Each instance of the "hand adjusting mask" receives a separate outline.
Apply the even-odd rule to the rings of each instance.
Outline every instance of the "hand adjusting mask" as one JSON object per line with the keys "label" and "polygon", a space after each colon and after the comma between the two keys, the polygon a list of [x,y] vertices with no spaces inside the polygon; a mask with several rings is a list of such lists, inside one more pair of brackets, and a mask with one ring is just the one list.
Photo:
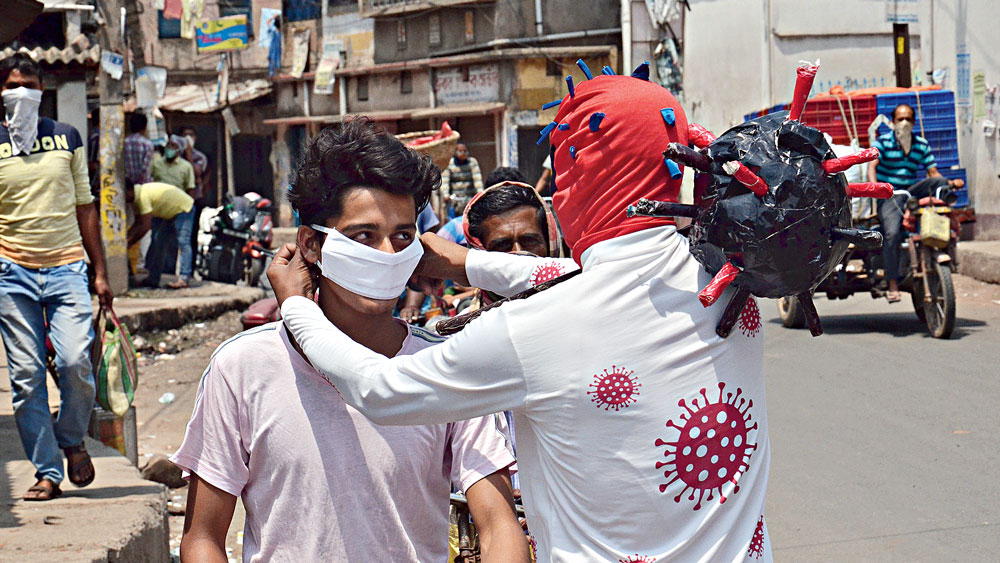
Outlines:
{"label": "hand adjusting mask", "polygon": [[334,229],[317,225],[310,225],[313,229],[327,234],[322,247],[320,265],[323,276],[344,288],[357,294],[374,299],[386,300],[399,298],[423,254],[423,248],[419,240],[415,238],[407,247],[399,252],[391,253],[378,250],[353,240]]}

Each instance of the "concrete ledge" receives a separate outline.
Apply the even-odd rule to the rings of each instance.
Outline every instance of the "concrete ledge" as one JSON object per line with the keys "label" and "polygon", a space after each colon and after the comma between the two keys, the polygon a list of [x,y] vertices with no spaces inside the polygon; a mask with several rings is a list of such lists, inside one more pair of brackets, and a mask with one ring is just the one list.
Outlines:
{"label": "concrete ledge", "polygon": [[1000,241],[962,241],[958,245],[959,273],[987,283],[1000,283]]}
{"label": "concrete ledge", "polygon": [[60,498],[45,502],[26,502],[19,498],[34,482],[34,468],[23,455],[12,416],[6,413],[0,416],[0,451],[4,460],[0,479],[0,560],[21,561],[102,562],[115,563],[136,562],[165,563],[169,561],[169,532],[166,509],[168,494],[164,486],[141,479],[136,469],[116,451],[88,438],[86,444],[95,464],[96,480],[89,486],[79,490],[66,481],[62,485],[64,493]]}
{"label": "concrete ledge", "polygon": [[115,311],[133,334],[151,330],[167,330],[180,327],[188,323],[214,318],[231,310],[244,309],[267,294],[263,289],[205,282],[202,286],[188,290],[181,290],[165,296],[158,295],[154,297],[124,297],[115,299]]}

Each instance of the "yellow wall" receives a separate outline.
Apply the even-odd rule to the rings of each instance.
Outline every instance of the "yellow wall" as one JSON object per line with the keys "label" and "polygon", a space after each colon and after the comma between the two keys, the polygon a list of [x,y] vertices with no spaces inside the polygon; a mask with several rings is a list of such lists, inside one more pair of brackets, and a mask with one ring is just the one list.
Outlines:
{"label": "yellow wall", "polygon": [[[544,125],[553,120],[558,108],[541,111],[541,106],[551,101],[563,98],[568,92],[565,80],[566,76],[573,75],[574,84],[579,84],[587,78],[576,64],[576,57],[566,57],[557,59],[561,65],[561,72],[559,76],[546,75],[547,59],[543,58],[517,60],[516,67],[517,84],[514,94],[514,101],[517,110],[539,110],[538,125]],[[585,57],[584,60],[594,75],[598,75],[604,66],[610,66],[618,72],[616,51],[607,55],[596,57]]]}

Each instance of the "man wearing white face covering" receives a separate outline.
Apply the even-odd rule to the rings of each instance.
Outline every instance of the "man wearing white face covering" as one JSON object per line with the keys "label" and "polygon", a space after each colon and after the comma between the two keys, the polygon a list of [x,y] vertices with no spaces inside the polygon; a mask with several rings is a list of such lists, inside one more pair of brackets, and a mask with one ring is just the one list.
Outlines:
{"label": "man wearing white face covering", "polygon": [[[913,134],[915,112],[911,106],[902,103],[893,110],[893,131],[880,136],[873,146],[879,149],[879,158],[868,165],[868,181],[889,182],[896,190],[908,190],[912,196],[920,198],[935,194],[938,188],[946,186],[957,189],[963,187],[964,183],[961,179],[949,180],[940,174],[927,139]],[[891,303],[900,301],[899,284],[901,278],[899,253],[903,235],[901,228],[905,198],[896,197],[878,201],[877,210],[884,238],[882,249],[885,273],[888,283],[887,300]]]}
{"label": "man wearing white face covering", "polygon": [[[304,358],[282,323],[274,323],[240,334],[218,348],[199,387],[194,410],[183,444],[171,460],[192,474],[181,556],[185,561],[225,560],[225,540],[238,496],[247,508],[243,561],[387,561],[442,562],[448,560],[449,496],[452,484],[465,492],[479,533],[484,562],[527,563],[527,542],[514,514],[508,467],[514,460],[492,417],[480,417],[455,423],[393,427],[377,426],[343,401],[337,389]],[[320,274],[318,301],[326,317],[357,342],[386,356],[403,356],[440,343],[443,339],[392,317],[394,307],[423,252],[416,235],[416,210],[424,206],[441,176],[428,157],[421,157],[363,119],[321,132],[309,145],[288,198],[302,220],[296,242]]]}
{"label": "man wearing white face covering", "polygon": [[[94,480],[94,467],[83,445],[95,394],[89,350],[93,338],[92,315],[85,251],[95,272],[94,286],[103,306],[110,306],[113,297],[108,283],[97,212],[89,186],[84,143],[77,129],[37,115],[42,93],[41,67],[25,54],[16,54],[0,62],[0,80],[5,118],[0,130],[0,326],[12,382],[14,414],[23,447],[36,468],[37,483],[23,496],[27,500],[48,500],[62,494],[59,486],[65,474],[60,448],[68,459],[68,479],[77,486],[86,486]],[[46,394],[46,335],[55,347],[61,401],[58,416],[53,423]]]}

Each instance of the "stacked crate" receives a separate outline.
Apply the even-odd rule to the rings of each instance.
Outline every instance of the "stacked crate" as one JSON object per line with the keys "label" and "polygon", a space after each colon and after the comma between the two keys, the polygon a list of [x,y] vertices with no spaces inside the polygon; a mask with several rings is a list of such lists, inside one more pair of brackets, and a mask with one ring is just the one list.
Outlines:
{"label": "stacked crate", "polygon": [[859,141],[863,147],[868,147],[867,129],[878,113],[877,108],[876,97],[872,95],[852,96],[824,96],[808,100],[803,111],[800,121],[825,133],[829,134],[833,139],[834,144],[843,145],[849,145],[856,125]]}
{"label": "stacked crate", "polygon": [[[927,90],[912,92],[884,94],[877,96],[877,111],[891,119],[893,110],[900,104],[906,104],[914,108],[916,120],[913,130],[914,134],[925,138],[929,143],[940,173],[949,179],[966,178],[966,172],[960,165],[958,147],[954,92],[946,90]],[[967,183],[964,188],[956,191],[959,199],[956,207],[969,206],[968,187]],[[889,132],[889,127],[883,124],[879,129],[879,135]]]}

